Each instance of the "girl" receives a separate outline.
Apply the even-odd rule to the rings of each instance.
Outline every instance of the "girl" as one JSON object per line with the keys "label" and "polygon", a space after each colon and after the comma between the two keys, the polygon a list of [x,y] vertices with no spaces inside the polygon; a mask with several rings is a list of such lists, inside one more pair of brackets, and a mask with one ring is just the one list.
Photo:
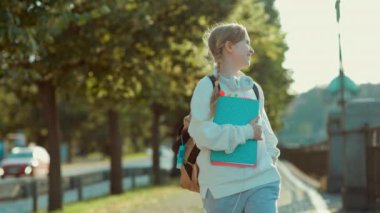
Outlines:
{"label": "girl", "polygon": [[[199,175],[200,192],[205,210],[210,213],[215,212],[251,212],[266,213],[277,212],[277,201],[280,189],[280,177],[276,164],[280,151],[276,146],[278,141],[272,130],[264,108],[264,95],[261,87],[250,78],[239,70],[250,66],[250,58],[254,52],[250,45],[250,40],[246,28],[239,24],[222,24],[213,28],[208,34],[208,47],[216,65],[216,69],[213,73],[217,80],[214,88],[208,76],[203,77],[197,84],[191,99],[191,119],[188,131],[193,138],[200,151],[197,161],[200,170]],[[215,110],[215,104],[219,95],[218,84],[225,95],[236,95],[240,97],[246,97],[257,99],[252,88],[255,83],[259,91],[259,117],[252,120],[249,124],[241,126],[229,125],[218,125],[212,121]],[[258,140],[257,168],[244,168],[210,165],[210,150],[223,151],[230,153],[239,145],[252,138]]]}

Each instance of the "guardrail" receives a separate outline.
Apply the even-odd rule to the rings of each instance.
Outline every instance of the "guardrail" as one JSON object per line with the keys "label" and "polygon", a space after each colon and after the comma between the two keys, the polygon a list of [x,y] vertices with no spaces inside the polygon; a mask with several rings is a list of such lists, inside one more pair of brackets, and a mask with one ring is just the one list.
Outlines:
{"label": "guardrail", "polygon": [[[20,178],[16,181],[7,179],[0,181],[0,202],[8,202],[27,198],[32,199],[32,209],[35,213],[39,208],[39,196],[46,195],[48,191],[48,177],[42,177],[30,178],[24,177],[26,178]],[[110,173],[109,168],[105,170],[96,171],[70,176],[62,177],[62,181],[63,193],[70,191],[76,191],[77,201],[85,200],[83,188],[110,180]],[[152,171],[151,167],[139,167],[133,168],[123,168],[123,178],[130,178],[131,184],[131,189],[135,188],[137,187],[136,178],[149,175],[149,184],[151,183],[152,177]],[[164,170],[161,170],[161,176],[164,182],[169,176],[168,171]]]}
{"label": "guardrail", "polygon": [[319,143],[311,146],[306,146],[295,148],[286,148],[284,147],[280,148],[281,152],[280,158],[287,160],[293,164],[308,175],[316,177],[318,179],[324,176],[326,176],[327,172],[328,160],[328,149],[326,143]]}

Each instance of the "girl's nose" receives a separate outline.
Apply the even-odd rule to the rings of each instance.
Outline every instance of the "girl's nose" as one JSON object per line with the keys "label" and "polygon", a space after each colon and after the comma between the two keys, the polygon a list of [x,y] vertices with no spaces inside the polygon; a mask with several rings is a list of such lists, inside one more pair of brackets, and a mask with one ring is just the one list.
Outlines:
{"label": "girl's nose", "polygon": [[249,51],[250,55],[253,55],[254,54],[254,50],[251,48]]}

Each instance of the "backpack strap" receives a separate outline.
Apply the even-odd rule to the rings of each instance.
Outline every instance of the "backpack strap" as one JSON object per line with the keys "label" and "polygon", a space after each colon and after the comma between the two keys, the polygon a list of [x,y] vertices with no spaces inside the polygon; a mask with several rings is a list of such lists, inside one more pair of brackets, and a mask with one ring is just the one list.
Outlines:
{"label": "backpack strap", "polygon": [[191,178],[193,173],[193,165],[195,165],[197,157],[200,151],[200,150],[194,143],[194,146],[191,151],[189,157],[187,158],[187,162],[186,162],[183,164],[186,171],[189,177]]}
{"label": "backpack strap", "polygon": [[195,164],[196,160],[197,157],[200,151],[198,147],[195,145],[194,144],[194,148],[191,150],[191,152],[187,160],[189,162],[192,164]]}
{"label": "backpack strap", "polygon": [[[261,99],[260,98],[259,91],[256,85],[256,83],[254,83],[253,86],[253,88],[252,88],[256,96],[257,100]],[[212,83],[213,87],[215,87],[215,85],[216,77],[214,75],[210,75],[208,76]],[[220,85],[221,84],[218,84],[218,88],[219,92],[221,90]]]}
{"label": "backpack strap", "polygon": [[257,100],[261,100],[260,99],[259,91],[256,85],[256,83],[254,83],[253,88],[254,92],[256,96]]}
{"label": "backpack strap", "polygon": [[[214,89],[215,85],[216,77],[214,75],[210,75],[208,76],[212,83]],[[221,90],[220,85],[219,83],[218,85],[218,90],[220,91]]]}

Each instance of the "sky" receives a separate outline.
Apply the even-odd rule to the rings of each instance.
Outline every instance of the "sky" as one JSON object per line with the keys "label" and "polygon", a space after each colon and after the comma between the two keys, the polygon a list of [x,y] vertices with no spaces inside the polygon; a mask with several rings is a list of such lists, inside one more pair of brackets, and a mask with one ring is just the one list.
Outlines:
{"label": "sky", "polygon": [[343,60],[343,67],[346,75],[352,79],[356,84],[371,83],[380,83],[380,0],[341,0],[340,12],[341,14],[339,26],[336,21],[335,0],[276,0],[275,6],[279,12],[281,25],[283,30],[286,34],[286,42],[290,48],[285,55],[284,67],[292,70],[292,78],[295,80],[290,89],[290,93],[299,94],[305,92],[315,87],[326,87],[339,73],[339,53],[338,32],[341,33],[342,54]]}

